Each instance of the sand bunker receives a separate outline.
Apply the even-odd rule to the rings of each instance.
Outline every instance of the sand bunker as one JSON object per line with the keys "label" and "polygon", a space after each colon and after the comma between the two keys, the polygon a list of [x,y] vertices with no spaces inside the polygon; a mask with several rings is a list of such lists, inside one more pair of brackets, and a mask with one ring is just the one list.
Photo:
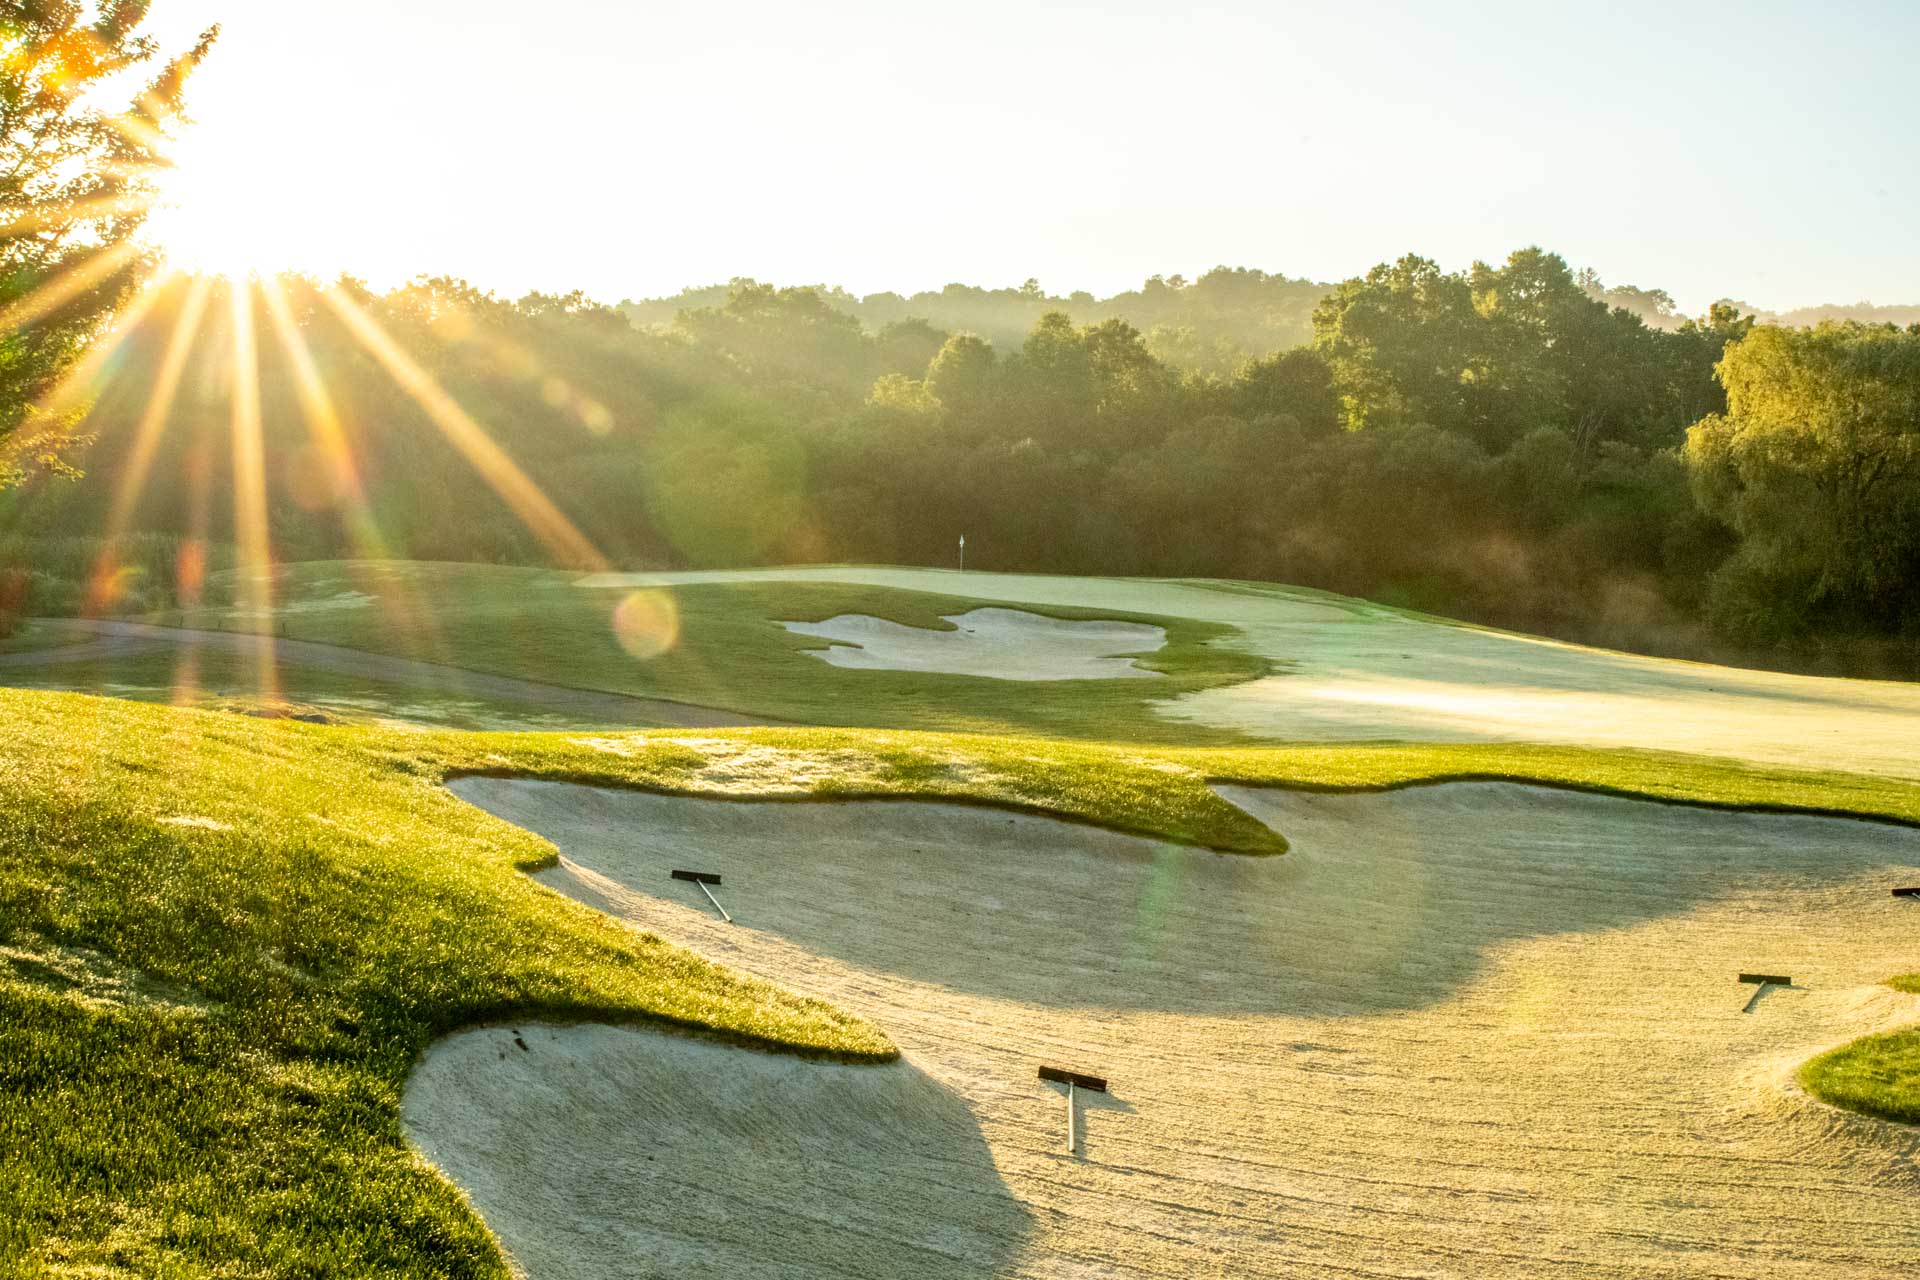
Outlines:
{"label": "sand bunker", "polygon": [[1531,741],[1585,746],[1654,748],[1813,768],[1833,768],[1920,779],[1920,684],[1807,677],[1642,657],[1475,628],[1432,623],[1360,601],[1263,584],[1190,580],[1116,579],[828,566],[806,568],[585,576],[576,585],[592,589],[715,582],[825,581],[944,593],[1009,604],[1071,607],[1197,619],[1239,627],[1236,646],[1288,664],[1285,673],[1158,703],[1165,715],[1280,741]]}
{"label": "sand bunker", "polygon": [[[489,1221],[511,1231],[514,1262],[529,1276],[797,1277],[806,1276],[920,1277],[961,1280],[990,1276],[1011,1257],[1028,1230],[1028,1215],[1000,1182],[973,1117],[954,1094],[909,1065],[851,1068],[732,1048],[642,1030],[524,1026],[467,1031],[435,1047],[407,1091],[406,1121],[434,1163],[461,1171],[460,1182]],[[605,1122],[591,1140],[593,1179],[580,1178],[581,1162],[555,1149],[555,1135],[578,1131],[583,1116]],[[474,1111],[472,1100],[509,1086],[514,1105]]]}
{"label": "sand bunker", "polygon": [[[1875,984],[1910,964],[1918,911],[1885,893],[1920,865],[1920,832],[1849,821],[1728,813],[1487,783],[1358,795],[1230,792],[1295,842],[1284,859],[1229,858],[1014,813],[921,803],[745,804],[470,777],[457,793],[557,841],[565,861],[540,877],[553,887],[727,963],[866,1014],[904,1048],[901,1069],[839,1069],[595,1028],[473,1033],[436,1046],[406,1091],[405,1122],[535,1278],[670,1275],[1329,1276],[1896,1276],[1920,1256],[1920,1133],[1828,1110],[1797,1092],[1791,1072],[1821,1047],[1920,1016],[1920,1002]],[[1061,1094],[1033,1078],[1041,1061],[1110,1076],[1114,1094],[1085,1098],[1083,1154],[1065,1155]],[[731,929],[666,871],[691,862],[725,873]],[[1759,968],[1794,976],[1747,1015],[1736,971]]]}
{"label": "sand bunker", "polygon": [[1155,651],[1165,644],[1164,628],[1116,621],[1068,621],[1016,610],[984,608],[945,617],[953,630],[913,627],[866,615],[840,615],[820,623],[783,622],[789,632],[839,642],[826,649],[810,651],[818,658],[839,667],[949,673],[1023,681],[1157,677],[1125,654]]}

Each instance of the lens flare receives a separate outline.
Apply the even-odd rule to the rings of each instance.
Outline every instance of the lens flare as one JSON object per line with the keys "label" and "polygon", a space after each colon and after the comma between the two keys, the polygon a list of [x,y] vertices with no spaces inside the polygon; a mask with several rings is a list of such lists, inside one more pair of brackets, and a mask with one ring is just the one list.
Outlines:
{"label": "lens flare", "polygon": [[562,565],[594,571],[609,569],[611,563],[465,409],[344,290],[335,286],[322,295],[357,340],[420,407],[440,431]]}
{"label": "lens flare", "polygon": [[262,698],[278,697],[277,665],[273,637],[274,572],[269,523],[258,358],[251,287],[236,280],[231,287],[235,373],[232,400],[232,465],[237,552],[239,560],[238,597],[255,635],[256,689]]}
{"label": "lens flare", "polygon": [[612,620],[615,637],[629,655],[643,661],[657,657],[673,649],[679,637],[678,608],[670,594],[653,590],[640,590],[629,594],[614,608]]}

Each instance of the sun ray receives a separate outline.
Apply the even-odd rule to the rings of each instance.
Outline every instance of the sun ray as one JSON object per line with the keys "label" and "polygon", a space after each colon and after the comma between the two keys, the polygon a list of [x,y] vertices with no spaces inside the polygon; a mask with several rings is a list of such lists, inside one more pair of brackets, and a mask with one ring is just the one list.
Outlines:
{"label": "sun ray", "polygon": [[98,286],[135,259],[143,248],[136,241],[128,240],[104,249],[64,272],[45,281],[28,293],[0,309],[0,332],[19,330],[43,318],[87,290]]}
{"label": "sun ray", "polygon": [[84,411],[91,396],[104,386],[103,375],[128,338],[137,331],[163,295],[161,288],[149,283],[118,313],[110,330],[89,345],[81,356],[62,374],[58,382],[35,403],[33,412],[0,446],[0,465],[14,464],[40,450],[55,452],[60,442],[70,440],[73,423],[67,415]]}
{"label": "sun ray", "polygon": [[255,634],[256,690],[262,698],[271,700],[279,696],[273,632],[273,565],[268,519],[260,385],[251,282],[230,281],[233,340],[232,444],[235,534],[238,560],[237,591],[241,622]]}
{"label": "sun ray", "polygon": [[356,552],[365,558],[384,559],[388,550],[371,514],[350,442],[306,342],[300,334],[283,283],[276,275],[261,278],[260,287],[274,331],[294,376],[294,386],[309,433],[326,466]]}
{"label": "sun ray", "polygon": [[15,238],[28,234],[67,226],[73,223],[144,211],[152,207],[154,199],[146,194],[122,193],[71,202],[52,208],[16,215],[0,225],[0,237]]}
{"label": "sun ray", "polygon": [[563,566],[593,570],[610,568],[610,562],[539,488],[439,383],[395,342],[375,320],[337,285],[323,295],[351,332],[423,410],[448,439]]}
{"label": "sun ray", "polygon": [[[333,399],[295,319],[284,283],[279,276],[266,276],[259,281],[267,311],[282,350],[293,373],[294,387],[311,437],[329,472],[332,493],[336,496],[358,562],[385,562],[391,554],[372,512],[352,446]],[[369,591],[380,603],[398,632],[421,636],[437,652],[441,639],[436,621],[403,579],[384,578]]]}
{"label": "sun ray", "polygon": [[195,278],[190,284],[155,380],[154,389],[135,431],[109,510],[103,545],[89,590],[91,610],[104,611],[118,591],[119,579],[118,549],[144,486],[161,437],[164,432],[205,310],[211,283],[207,278]]}

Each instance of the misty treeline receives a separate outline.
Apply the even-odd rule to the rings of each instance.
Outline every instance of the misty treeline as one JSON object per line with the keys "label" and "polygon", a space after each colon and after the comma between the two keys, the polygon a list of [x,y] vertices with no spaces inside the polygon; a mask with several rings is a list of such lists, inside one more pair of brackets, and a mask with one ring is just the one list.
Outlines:
{"label": "misty treeline", "polygon": [[[1457,274],[1410,256],[1320,293],[1306,342],[1215,371],[1170,363],[1129,320],[1043,309],[1015,344],[904,316],[870,326],[822,292],[745,283],[648,328],[576,294],[504,301],[450,280],[426,280],[378,297],[344,281],[346,295],[479,424],[612,563],[711,566],[827,560],[951,564],[964,533],[970,569],[1253,578],[1311,585],[1496,624],[1660,652],[1752,657],[1831,670],[1913,671],[1920,643],[1920,330],[1852,323],[1788,330],[1717,306],[1709,316],[1652,326],[1551,254],[1531,248]],[[111,523],[116,492],[138,493],[125,514],[146,559],[117,577],[119,608],[163,605],[180,592],[166,540],[183,540],[195,565],[228,558],[216,544],[232,536],[236,316],[255,334],[274,551],[281,560],[370,554],[543,563],[553,557],[315,285],[292,279],[278,326],[259,289],[237,314],[217,287],[183,356],[179,336],[193,283],[172,282],[121,351],[71,458],[82,478],[43,473],[0,501],[0,555],[36,573],[34,609],[103,607],[68,570],[32,569],[38,547],[56,545],[67,560]],[[359,484],[344,483],[315,414],[337,421]],[[164,415],[154,396],[171,345],[184,377]],[[149,474],[136,486],[127,476],[142,429],[158,432]]]}
{"label": "misty treeline", "polygon": [[[896,321],[918,318],[946,331],[976,333],[1003,351],[1017,349],[1040,318],[1052,310],[1067,313],[1083,325],[1117,317],[1139,329],[1155,357],[1180,369],[1230,375],[1250,358],[1313,341],[1313,312],[1334,285],[1247,268],[1217,267],[1191,280],[1179,274],[1153,276],[1140,287],[1101,298],[1084,291],[1052,296],[1034,278],[1017,287],[988,289],[957,283],[907,296],[892,291],[857,296],[838,286],[814,286],[823,301],[875,330]],[[1907,326],[1920,322],[1920,305],[1828,304],[1775,313],[1725,297],[1715,305],[1768,323],[1800,328],[1831,320]],[[1592,268],[1582,268],[1574,277],[1585,295],[1610,307],[1627,310],[1652,328],[1673,330],[1689,322],[1667,290],[1605,283]],[[683,310],[723,306],[732,291],[758,286],[754,280],[740,278],[728,284],[686,289],[670,297],[622,301],[617,307],[638,327],[671,326]]]}

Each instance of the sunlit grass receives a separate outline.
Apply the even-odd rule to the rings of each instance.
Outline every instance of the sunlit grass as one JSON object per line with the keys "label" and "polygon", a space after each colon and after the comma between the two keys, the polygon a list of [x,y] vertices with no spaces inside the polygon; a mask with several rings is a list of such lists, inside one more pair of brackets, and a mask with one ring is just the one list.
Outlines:
{"label": "sunlit grass", "polygon": [[[1920,1026],[1910,1028],[1866,1037],[1812,1059],[1801,1070],[1798,1077],[1809,1092],[1827,1102],[1851,1111],[1920,1126]],[[1895,979],[1888,985],[1920,995],[1920,973]]]}
{"label": "sunlit grass", "polygon": [[[744,1041],[869,1060],[893,1053],[882,1035],[855,1019],[720,969],[540,889],[514,869],[548,856],[544,843],[458,802],[436,785],[440,767],[407,737],[172,710],[105,699],[0,691],[0,991],[0,1124],[7,1176],[0,1178],[0,1271],[15,1275],[504,1275],[497,1253],[459,1195],[406,1149],[397,1126],[398,1091],[415,1055],[435,1034],[480,1021],[537,1017],[668,1023]],[[147,991],[148,998],[108,998],[112,990]]]}
{"label": "sunlit grass", "polygon": [[[651,593],[671,603],[676,636],[669,646],[641,651],[623,640],[616,615],[629,593],[577,589],[568,573],[484,565],[326,562],[289,566],[281,582],[280,634],[525,679],[714,707],[747,715],[809,723],[1190,743],[1246,742],[1240,734],[1168,719],[1152,708],[1157,701],[1266,674],[1274,664],[1233,647],[1234,628],[1192,620],[1042,606],[1022,606],[1045,616],[1143,621],[1166,628],[1166,647],[1139,657],[1140,664],[1164,673],[1163,679],[1014,682],[937,673],[842,669],[809,654],[827,642],[786,632],[778,621],[819,621],[843,613],[863,613],[914,626],[947,627],[942,615],[964,612],[980,603],[963,597],[826,583],[766,582],[687,586]],[[391,608],[300,608],[302,602],[323,602],[347,583],[380,601],[403,597],[411,614],[433,626],[396,625]],[[229,606],[165,615],[181,625],[232,630],[240,616]],[[301,674],[290,668],[282,674],[296,688]]]}
{"label": "sunlit grass", "polygon": [[0,1076],[0,1125],[9,1156],[0,1188],[0,1255],[32,1274],[503,1276],[503,1264],[461,1197],[407,1150],[396,1123],[400,1088],[418,1050],[436,1036],[475,1022],[541,1018],[663,1023],[756,1045],[875,1060],[893,1052],[879,1031],[834,1010],[727,972],[538,887],[521,873],[555,856],[546,842],[458,802],[439,784],[451,774],[485,772],[704,794],[770,793],[801,802],[864,796],[914,796],[1005,805],[1241,854],[1278,854],[1285,840],[1212,792],[1210,779],[1350,788],[1457,777],[1505,777],[1712,803],[1774,802],[1920,821],[1920,791],[1896,784],[1631,753],[1473,745],[1203,749],[832,728],[546,734],[405,732],[267,721],[72,695],[0,692]]}

